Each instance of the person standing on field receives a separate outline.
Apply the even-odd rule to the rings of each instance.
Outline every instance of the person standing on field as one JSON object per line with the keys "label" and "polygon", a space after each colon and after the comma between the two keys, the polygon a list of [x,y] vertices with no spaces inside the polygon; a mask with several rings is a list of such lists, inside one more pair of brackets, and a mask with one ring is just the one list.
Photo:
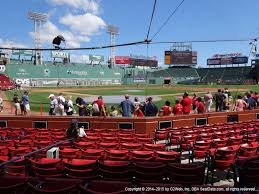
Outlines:
{"label": "person standing on field", "polygon": [[211,112],[212,101],[213,97],[210,91],[204,96],[205,106],[205,112]]}
{"label": "person standing on field", "polygon": [[28,93],[29,92],[25,91],[23,96],[22,97],[22,104],[24,107],[23,106],[24,110],[24,115],[27,115],[30,110],[29,97]]}

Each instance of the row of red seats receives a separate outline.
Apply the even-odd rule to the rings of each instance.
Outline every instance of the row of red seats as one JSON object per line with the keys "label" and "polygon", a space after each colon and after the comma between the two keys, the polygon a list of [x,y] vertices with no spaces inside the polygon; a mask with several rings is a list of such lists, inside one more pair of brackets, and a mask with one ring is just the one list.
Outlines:
{"label": "row of red seats", "polygon": [[[9,194],[11,190],[13,193],[28,194],[36,193],[47,194],[53,193],[58,194],[66,194],[70,193],[77,194],[115,194],[159,194],[164,194],[169,193],[178,188],[184,190],[184,187],[191,189],[191,187],[186,187],[186,185],[177,184],[151,183],[144,183],[132,184],[131,182],[94,180],[92,181],[85,181],[74,179],[50,178],[40,180],[36,178],[12,177],[0,177],[0,193],[7,193]],[[193,190],[192,194],[210,194],[210,191],[198,191],[194,192]],[[208,185],[194,185],[193,183],[192,187],[208,189]],[[177,191],[177,194],[187,194],[190,192],[184,191]],[[219,190],[218,194],[231,194],[234,192],[220,192]],[[221,187],[210,187],[215,190],[217,190]],[[142,192],[142,188],[144,188]]]}
{"label": "row of red seats", "polygon": [[[172,163],[154,162],[132,162],[128,161],[94,160],[72,159],[71,161],[67,160],[42,158],[42,159],[36,161],[34,160],[30,160],[31,164],[31,168],[27,174],[43,178],[58,177],[65,177],[77,179],[91,180],[96,179],[129,181],[134,179],[140,182],[170,182],[180,184],[204,184],[205,166],[203,163],[189,164]],[[21,165],[9,165],[4,168],[6,174],[24,176],[24,164],[19,161]]]}

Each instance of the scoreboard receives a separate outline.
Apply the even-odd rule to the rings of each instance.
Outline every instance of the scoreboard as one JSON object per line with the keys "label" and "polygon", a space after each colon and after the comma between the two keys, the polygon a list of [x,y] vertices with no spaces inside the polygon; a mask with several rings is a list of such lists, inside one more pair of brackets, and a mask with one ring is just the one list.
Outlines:
{"label": "scoreboard", "polygon": [[164,63],[170,65],[170,64],[181,65],[196,65],[197,63],[197,52],[193,51],[178,51],[172,50],[174,51],[165,51],[165,59]]}

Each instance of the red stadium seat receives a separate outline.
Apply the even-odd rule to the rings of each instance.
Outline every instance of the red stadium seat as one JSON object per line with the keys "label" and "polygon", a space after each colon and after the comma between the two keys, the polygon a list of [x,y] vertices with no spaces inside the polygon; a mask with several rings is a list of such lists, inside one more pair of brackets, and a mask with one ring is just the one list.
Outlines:
{"label": "red stadium seat", "polygon": [[128,160],[129,158],[129,151],[127,150],[106,150],[106,159],[109,160],[121,160],[119,161]]}
{"label": "red stadium seat", "polygon": [[121,149],[136,150],[141,150],[142,148],[142,144],[136,143],[123,143],[119,146],[121,146]]}
{"label": "red stadium seat", "polygon": [[104,156],[104,150],[100,149],[87,149],[85,150],[81,150],[82,152],[82,157],[86,159],[90,159],[91,161],[91,159],[95,160],[102,159]]}
{"label": "red stadium seat", "polygon": [[154,155],[153,151],[132,151],[131,154],[132,154],[132,158],[130,158],[134,161],[152,161],[154,159]]}

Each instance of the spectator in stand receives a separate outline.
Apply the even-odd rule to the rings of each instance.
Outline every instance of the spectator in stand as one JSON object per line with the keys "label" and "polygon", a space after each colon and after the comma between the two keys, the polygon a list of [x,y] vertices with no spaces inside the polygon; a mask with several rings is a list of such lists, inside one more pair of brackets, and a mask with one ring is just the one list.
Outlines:
{"label": "spectator in stand", "polygon": [[204,97],[205,105],[205,112],[211,112],[212,101],[213,97],[210,91],[208,92],[207,93]]}
{"label": "spectator in stand", "polygon": [[230,98],[231,96],[231,92],[227,89],[229,88],[225,88],[224,91],[225,95],[226,93],[227,98]]}
{"label": "spectator in stand", "polygon": [[214,99],[216,103],[216,107],[215,108],[216,112],[222,112],[223,108],[223,107],[225,96],[222,92],[221,89],[218,89],[218,92],[215,94]]}
{"label": "spectator in stand", "polygon": [[257,108],[259,104],[259,96],[257,92],[254,93],[254,98],[257,104]]}
{"label": "spectator in stand", "polygon": [[198,97],[198,102],[196,108],[196,112],[199,114],[205,113],[205,107],[204,102],[203,102],[201,97]]}
{"label": "spectator in stand", "polygon": [[66,115],[70,115],[69,116],[73,115],[74,109],[73,105],[73,101],[71,100],[72,96],[68,96],[67,95],[66,100],[64,104],[64,109],[66,113]]}
{"label": "spectator in stand", "polygon": [[71,124],[70,122],[70,127],[66,130],[67,138],[74,138],[74,140],[76,140],[80,137],[81,138],[85,136],[86,136],[86,134],[84,130],[84,127],[83,126],[78,129],[78,121],[76,119],[72,119]]}
{"label": "spectator in stand", "polygon": [[149,97],[143,108],[144,110],[144,115],[147,117],[152,117],[156,116],[158,112],[158,108],[157,107],[152,101],[152,97]]}
{"label": "spectator in stand", "polygon": [[143,112],[144,111],[142,111],[140,106],[139,106],[135,109],[134,114],[134,116],[137,117],[144,117],[145,116]]}
{"label": "spectator in stand", "polygon": [[3,99],[4,98],[0,97],[0,112],[3,112]]}
{"label": "spectator in stand", "polygon": [[118,110],[116,109],[114,105],[112,106],[111,107],[111,111],[110,116],[113,117],[117,117],[118,115]]}
{"label": "spectator in stand", "polygon": [[65,98],[64,98],[62,93],[61,92],[57,98],[57,102],[58,102],[56,109],[56,115],[63,116],[67,115],[66,114],[64,105],[65,103]]}
{"label": "spectator in stand", "polygon": [[15,109],[15,115],[18,115],[18,111],[20,111],[21,110],[20,101],[16,92],[15,94],[14,92],[13,101]]}
{"label": "spectator in stand", "polygon": [[130,101],[129,97],[130,97],[127,93],[125,96],[125,100],[120,103],[120,106],[122,110],[122,116],[125,117],[131,117],[132,115],[131,113],[134,111],[135,107],[133,102],[131,101]]}
{"label": "spectator in stand", "polygon": [[234,111],[244,111],[246,109],[247,105],[247,104],[242,98],[240,94],[239,96],[238,94],[237,99],[235,103]]}
{"label": "spectator in stand", "polygon": [[27,115],[30,110],[29,98],[28,93],[29,92],[25,91],[23,96],[22,97],[22,104],[24,107],[23,106],[24,110],[24,115]]}
{"label": "spectator in stand", "polygon": [[194,95],[192,99],[192,106],[193,110],[196,110],[196,107],[198,103],[198,97],[195,92]]}
{"label": "spectator in stand", "polygon": [[106,112],[104,103],[103,98],[102,96],[99,96],[97,100],[96,100],[92,103],[93,107],[93,111],[92,116],[102,116],[106,117]]}
{"label": "spectator in stand", "polygon": [[138,97],[135,97],[134,99],[134,103],[135,109],[136,109],[141,106],[141,104]]}
{"label": "spectator in stand", "polygon": [[186,91],[183,96],[183,98],[181,102],[181,103],[183,107],[183,114],[190,114],[191,110],[192,101],[189,97],[189,95]]}
{"label": "spectator in stand", "polygon": [[55,109],[57,105],[57,100],[54,94],[50,94],[48,98],[50,99],[50,106],[49,115],[55,115]]}
{"label": "spectator in stand", "polygon": [[167,116],[171,115],[172,111],[172,108],[170,106],[170,101],[167,100],[165,103],[165,105],[161,108],[160,112],[160,116]]}
{"label": "spectator in stand", "polygon": [[173,111],[174,115],[182,115],[183,113],[183,107],[178,99],[177,101],[176,99],[175,104],[173,108]]}
{"label": "spectator in stand", "polygon": [[81,97],[77,97],[76,100],[76,105],[78,108],[79,117],[80,116],[86,116],[87,113],[86,108],[87,104],[86,103]]}
{"label": "spectator in stand", "polygon": [[247,96],[247,101],[248,107],[247,108],[248,110],[252,110],[256,108],[257,105],[255,100],[254,99],[251,95],[251,94],[248,93]]}

